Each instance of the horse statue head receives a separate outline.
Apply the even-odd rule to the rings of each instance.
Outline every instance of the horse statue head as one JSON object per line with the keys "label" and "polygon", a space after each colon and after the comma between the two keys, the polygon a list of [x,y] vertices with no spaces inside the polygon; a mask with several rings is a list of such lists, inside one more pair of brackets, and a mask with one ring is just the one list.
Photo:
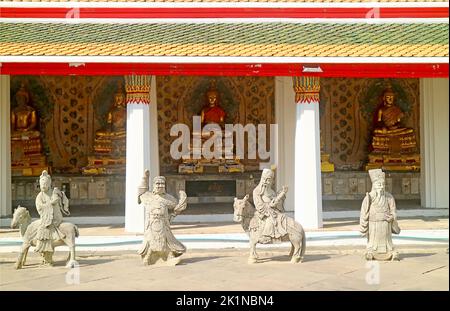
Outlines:
{"label": "horse statue head", "polygon": [[31,217],[29,212],[26,207],[21,207],[20,205],[14,210],[13,217],[11,224],[11,228],[16,228],[21,225],[28,222],[29,223],[31,219]]}
{"label": "horse statue head", "polygon": [[236,222],[241,222],[246,218],[253,216],[254,213],[251,213],[252,204],[249,201],[249,196],[248,194],[242,199],[234,198],[234,202],[233,206],[234,210],[233,220]]}

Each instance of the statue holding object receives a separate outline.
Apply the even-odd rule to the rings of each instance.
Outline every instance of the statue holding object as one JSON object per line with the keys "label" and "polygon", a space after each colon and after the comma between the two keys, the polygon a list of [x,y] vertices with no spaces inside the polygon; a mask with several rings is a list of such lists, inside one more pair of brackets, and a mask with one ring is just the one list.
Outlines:
{"label": "statue holding object", "polygon": [[180,262],[180,256],[186,252],[186,247],[174,237],[170,227],[171,220],[187,208],[187,197],[184,191],[179,191],[179,201],[166,192],[165,178],[162,176],[155,177],[153,181],[153,190],[149,191],[149,171],[146,169],[138,193],[138,203],[144,205],[146,217],[144,238],[142,246],[138,253],[141,255],[144,265],[162,264],[175,265]]}
{"label": "statue holding object", "polygon": [[42,265],[49,266],[53,265],[53,255],[55,247],[65,245],[69,247],[70,252],[66,267],[74,267],[77,263],[75,259],[75,238],[79,236],[78,228],[74,224],[63,222],[63,214],[70,215],[69,208],[69,201],[65,194],[56,187],[52,191],[51,186],[51,178],[47,171],[43,171],[40,177],[40,187],[41,191],[36,198],[36,207],[41,219],[31,222],[30,212],[24,207],[19,206],[14,211],[11,227],[14,228],[19,227],[23,242],[18,258],[15,264],[16,269],[22,268],[25,264],[28,251],[31,245],[35,247],[35,252],[41,253],[42,261]]}
{"label": "statue holding object", "polygon": [[287,187],[283,187],[283,189],[277,193],[271,188],[274,180],[274,174],[272,170],[268,169],[264,169],[262,173],[261,180],[257,187],[253,190],[253,199],[255,207],[249,202],[249,194],[242,199],[234,198],[234,221],[240,223],[245,231],[249,234],[250,240],[250,256],[248,260],[249,263],[255,263],[259,260],[256,251],[256,244],[259,243],[263,244],[278,243],[285,241],[290,241],[292,245],[290,254],[292,263],[297,263],[303,260],[306,247],[306,239],[304,230],[302,226],[292,218],[285,215],[283,204],[286,197]]}

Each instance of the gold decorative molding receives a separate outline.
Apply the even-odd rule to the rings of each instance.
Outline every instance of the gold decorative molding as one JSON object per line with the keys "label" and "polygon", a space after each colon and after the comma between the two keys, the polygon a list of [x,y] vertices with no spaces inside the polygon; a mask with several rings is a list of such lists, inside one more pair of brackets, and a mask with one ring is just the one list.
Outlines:
{"label": "gold decorative molding", "polygon": [[293,77],[293,87],[296,95],[295,98],[295,102],[299,104],[309,104],[314,102],[319,104],[320,96],[319,98],[320,86],[320,77],[302,76],[298,77]]}
{"label": "gold decorative molding", "polygon": [[124,77],[125,81],[125,89],[127,94],[126,99],[127,104],[149,104],[150,102],[151,76],[145,75],[130,75]]}

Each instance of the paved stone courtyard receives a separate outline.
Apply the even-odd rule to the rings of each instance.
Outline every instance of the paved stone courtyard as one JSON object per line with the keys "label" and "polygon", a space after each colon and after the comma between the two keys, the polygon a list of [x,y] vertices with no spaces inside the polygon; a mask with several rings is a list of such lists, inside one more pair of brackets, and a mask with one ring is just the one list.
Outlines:
{"label": "paved stone courtyard", "polygon": [[248,252],[244,250],[229,249],[219,250],[192,250],[187,253],[180,265],[173,267],[155,267],[143,266],[138,255],[133,252],[78,252],[79,269],[64,269],[65,252],[55,253],[56,266],[52,268],[38,267],[39,257],[31,251],[25,269],[16,271],[13,266],[17,253],[0,253],[0,290],[133,290],[156,290],[160,291],[175,290],[185,291],[190,290],[230,290],[234,291],[247,290],[281,290],[285,291],[300,290],[318,291],[339,290],[449,290],[449,264],[448,245],[423,247],[406,246],[399,249],[401,256],[401,262],[367,263],[362,257],[363,249],[340,248],[326,249],[322,248],[308,249],[303,264],[290,264],[286,249],[260,250],[261,264],[247,265]]}

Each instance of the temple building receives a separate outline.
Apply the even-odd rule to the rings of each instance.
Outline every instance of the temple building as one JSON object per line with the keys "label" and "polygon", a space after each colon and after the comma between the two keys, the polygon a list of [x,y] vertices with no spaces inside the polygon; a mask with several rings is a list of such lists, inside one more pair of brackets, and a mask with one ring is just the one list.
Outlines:
{"label": "temple building", "polygon": [[289,190],[285,206],[306,229],[322,227],[323,202],[361,201],[371,186],[367,169],[382,168],[386,173],[386,187],[398,200],[419,202],[421,208],[449,208],[449,160],[449,59],[448,1],[438,0],[326,0],[181,0],[159,1],[146,0],[8,1],[0,2],[0,216],[7,219],[16,205],[32,207],[39,188],[38,175],[45,169],[51,172],[54,184],[64,190],[75,210],[79,207],[79,216],[124,216],[125,229],[130,232],[143,232],[143,209],[137,204],[136,192],[144,170],[149,168],[151,177],[162,175],[166,176],[168,192],[174,195],[183,189],[197,214],[232,213],[232,200],[253,192],[263,168],[275,170],[277,190],[287,184]]}

